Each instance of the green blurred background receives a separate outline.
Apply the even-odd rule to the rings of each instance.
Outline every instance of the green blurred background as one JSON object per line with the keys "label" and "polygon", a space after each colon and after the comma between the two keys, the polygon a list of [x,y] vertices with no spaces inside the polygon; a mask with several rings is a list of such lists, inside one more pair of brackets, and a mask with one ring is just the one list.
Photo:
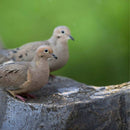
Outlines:
{"label": "green blurred background", "polygon": [[65,25],[69,27],[72,35],[75,39],[74,43],[71,39],[69,42],[70,58],[66,66],[53,74],[66,76],[85,83],[93,85],[105,85],[121,83],[130,80],[129,61],[129,16],[129,12],[128,8],[129,4],[128,0],[0,0],[0,37],[7,48],[12,48],[17,47],[28,42],[35,41],[44,40],[48,39],[51,35],[55,27],[61,25]]}

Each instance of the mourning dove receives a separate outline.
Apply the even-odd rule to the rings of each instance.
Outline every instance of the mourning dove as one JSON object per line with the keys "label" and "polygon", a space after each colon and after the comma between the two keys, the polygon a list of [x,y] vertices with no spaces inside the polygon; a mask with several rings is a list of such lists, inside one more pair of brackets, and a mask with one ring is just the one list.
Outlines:
{"label": "mourning dove", "polygon": [[28,43],[20,47],[15,49],[7,50],[0,51],[0,55],[3,55],[4,59],[0,58],[0,60],[1,64],[4,60],[5,58],[5,61],[12,59],[15,61],[31,61],[33,59],[34,53],[37,48],[42,45],[46,45],[50,46],[53,50],[54,54],[56,54],[58,58],[56,61],[53,59],[49,60],[50,71],[54,71],[59,69],[64,66],[67,62],[69,57],[68,46],[68,40],[70,39],[74,40],[70,33],[70,31],[68,27],[64,26],[59,26],[55,28],[51,37],[51,38],[45,41],[39,41]]}
{"label": "mourning dove", "polygon": [[18,62],[10,63],[5,65],[1,65],[0,68],[0,87],[7,89],[8,92],[15,97],[16,97],[24,101],[24,98],[21,96],[19,95],[23,94],[27,94],[26,93],[34,91],[39,89],[43,86],[48,82],[49,72],[50,72],[49,65],[47,59],[52,57],[56,59],[58,58],[54,55],[52,50],[51,47],[43,45],[44,46],[41,46],[36,50],[35,55],[32,61],[30,62]]}

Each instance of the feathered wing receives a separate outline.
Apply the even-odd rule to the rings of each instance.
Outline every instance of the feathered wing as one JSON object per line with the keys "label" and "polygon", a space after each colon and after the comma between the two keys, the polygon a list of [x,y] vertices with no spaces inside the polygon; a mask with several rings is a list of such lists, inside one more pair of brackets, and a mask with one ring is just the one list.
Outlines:
{"label": "feathered wing", "polygon": [[20,85],[24,83],[27,79],[27,72],[28,68],[27,66],[22,64],[10,63],[11,64],[1,65],[0,68],[0,87],[7,87],[11,86],[13,88],[19,88]]}
{"label": "feathered wing", "polygon": [[35,41],[37,42],[32,42],[25,44],[22,46],[18,48],[14,49],[0,49],[0,64],[9,60],[20,61],[31,61],[33,58],[36,50],[39,46],[44,45],[50,45],[49,41]]}
{"label": "feathered wing", "polygon": [[11,50],[10,54],[11,54],[14,61],[31,61],[33,58],[36,50],[39,46],[44,45],[49,45],[51,44],[47,41],[38,41],[34,42],[28,43],[18,48]]}

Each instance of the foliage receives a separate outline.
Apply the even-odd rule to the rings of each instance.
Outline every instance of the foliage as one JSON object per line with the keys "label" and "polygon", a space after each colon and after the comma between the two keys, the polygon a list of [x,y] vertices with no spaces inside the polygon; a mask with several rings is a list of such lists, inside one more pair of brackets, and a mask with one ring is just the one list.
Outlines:
{"label": "foliage", "polygon": [[35,41],[44,40],[48,39],[51,35],[54,28],[59,25],[64,25],[68,26],[71,30],[72,35],[75,39],[75,42],[69,41],[70,59],[66,66],[62,69],[54,73],[54,74],[67,76],[82,82],[89,84],[100,85],[115,84],[127,81],[129,80],[129,62],[128,51],[129,37],[128,4],[128,0],[79,0],[29,0],[0,0],[0,36],[5,43],[6,47],[11,48],[17,47],[28,42]]}

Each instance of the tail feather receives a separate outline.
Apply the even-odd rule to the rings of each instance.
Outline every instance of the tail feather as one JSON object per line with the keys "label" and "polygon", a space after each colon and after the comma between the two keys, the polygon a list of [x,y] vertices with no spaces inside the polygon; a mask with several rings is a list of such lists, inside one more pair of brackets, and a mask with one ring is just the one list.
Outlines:
{"label": "tail feather", "polygon": [[0,49],[0,64],[9,60],[10,60],[9,54],[9,50],[4,49]]}

